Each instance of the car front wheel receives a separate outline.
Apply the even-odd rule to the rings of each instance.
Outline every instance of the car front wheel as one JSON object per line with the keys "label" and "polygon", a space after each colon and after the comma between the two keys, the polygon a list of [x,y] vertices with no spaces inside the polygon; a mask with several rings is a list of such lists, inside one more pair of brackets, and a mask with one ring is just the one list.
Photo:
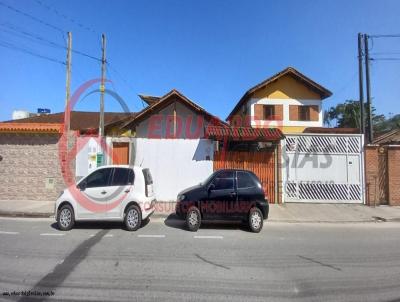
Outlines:
{"label": "car front wheel", "polygon": [[132,205],[127,208],[124,220],[125,226],[128,231],[136,231],[141,225],[141,212],[138,206],[134,205]]}
{"label": "car front wheel", "polygon": [[263,216],[261,212],[258,208],[255,207],[250,210],[249,215],[248,221],[249,225],[251,231],[256,233],[260,232],[263,226]]}
{"label": "car front wheel", "polygon": [[65,231],[70,230],[73,226],[75,221],[74,220],[74,215],[72,207],[69,205],[63,205],[59,210],[57,216],[57,224],[59,229],[63,231]]}
{"label": "car front wheel", "polygon": [[201,216],[200,212],[198,208],[194,206],[193,206],[188,209],[186,217],[186,224],[189,231],[195,232],[199,229],[201,222]]}

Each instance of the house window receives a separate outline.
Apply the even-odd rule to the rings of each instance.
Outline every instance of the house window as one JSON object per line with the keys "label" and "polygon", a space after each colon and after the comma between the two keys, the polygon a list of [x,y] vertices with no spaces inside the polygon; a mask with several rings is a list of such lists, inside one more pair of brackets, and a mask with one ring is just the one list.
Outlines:
{"label": "house window", "polygon": [[311,109],[310,106],[299,106],[298,109],[298,115],[299,121],[310,121],[311,119],[311,112],[310,114]]}
{"label": "house window", "polygon": [[273,105],[265,105],[263,109],[264,109],[264,120],[274,120],[275,118],[275,106]]}

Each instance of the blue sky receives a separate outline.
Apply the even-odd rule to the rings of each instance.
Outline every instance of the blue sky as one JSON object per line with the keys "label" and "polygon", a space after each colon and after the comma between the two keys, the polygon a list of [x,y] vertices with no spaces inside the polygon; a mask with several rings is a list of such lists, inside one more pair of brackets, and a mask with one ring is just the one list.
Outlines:
{"label": "blue sky", "polygon": [[[100,35],[103,31],[107,36],[107,58],[112,68],[106,73],[115,86],[107,85],[108,89],[114,89],[121,95],[132,112],[143,108],[137,93],[163,95],[174,87],[215,115],[224,119],[246,90],[268,77],[291,65],[333,92],[333,96],[323,102],[325,109],[345,99],[358,99],[357,46],[357,32],[373,34],[400,34],[400,1],[221,1],[168,0],[158,1],[64,1],[30,0],[18,1],[0,0],[0,2],[27,13],[47,23],[73,33],[73,48],[100,58]],[[62,111],[65,100],[65,66],[0,46],[0,120],[10,119],[13,110],[22,109],[34,112],[40,107],[50,108],[54,112]],[[33,39],[22,38],[21,30],[42,37],[55,43],[66,45],[61,32],[0,5],[0,43],[6,43],[65,62],[65,50],[44,45]],[[371,77],[373,101],[379,113],[399,113],[397,104],[400,96],[400,61],[378,61],[371,64]],[[72,92],[84,81],[100,76],[100,63],[74,53],[72,60]],[[388,39],[374,39],[371,53],[395,52],[377,57],[400,57],[400,38]],[[99,95],[93,95],[78,104],[75,109],[95,111],[99,109]],[[106,111],[119,111],[120,107],[116,101],[106,96]],[[95,31],[83,28],[79,23]]]}

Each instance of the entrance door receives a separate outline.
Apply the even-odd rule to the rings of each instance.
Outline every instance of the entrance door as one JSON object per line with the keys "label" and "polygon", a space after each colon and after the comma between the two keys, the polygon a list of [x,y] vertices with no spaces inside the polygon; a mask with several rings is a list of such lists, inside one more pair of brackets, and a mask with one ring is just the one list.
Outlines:
{"label": "entrance door", "polygon": [[118,165],[128,165],[129,163],[129,143],[125,142],[113,142],[112,158],[113,164]]}

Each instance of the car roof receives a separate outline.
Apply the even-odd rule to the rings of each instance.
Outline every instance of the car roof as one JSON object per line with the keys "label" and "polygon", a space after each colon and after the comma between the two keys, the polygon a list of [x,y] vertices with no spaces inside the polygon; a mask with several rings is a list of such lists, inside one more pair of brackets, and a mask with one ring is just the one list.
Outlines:
{"label": "car roof", "polygon": [[249,170],[241,169],[221,169],[214,172],[225,171],[231,171],[236,172],[234,171],[241,172],[249,172],[254,174],[254,172]]}
{"label": "car roof", "polygon": [[139,170],[146,169],[139,166],[129,165],[102,165],[104,166],[97,167],[96,170],[100,169],[109,168],[130,168],[135,170]]}

